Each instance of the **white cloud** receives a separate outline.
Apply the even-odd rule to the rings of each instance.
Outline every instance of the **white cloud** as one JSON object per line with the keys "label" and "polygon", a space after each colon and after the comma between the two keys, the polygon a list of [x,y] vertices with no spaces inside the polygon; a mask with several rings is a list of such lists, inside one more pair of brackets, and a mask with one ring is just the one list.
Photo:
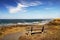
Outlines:
{"label": "white cloud", "polygon": [[8,7],[9,11],[9,13],[16,13],[22,10],[24,6],[25,7],[28,7],[24,5],[23,5],[19,3],[18,3],[17,7]]}
{"label": "white cloud", "polygon": [[35,2],[31,2],[30,5],[31,6],[35,6],[43,4],[41,3],[43,2],[36,1]]}
{"label": "white cloud", "polygon": [[37,6],[42,4],[42,2],[36,1],[28,3],[26,2],[22,3],[18,3],[17,6],[18,7],[14,7],[10,6],[12,7],[7,7],[9,11],[9,13],[16,13],[22,11],[24,10],[22,9],[26,10],[24,8],[32,6]]}

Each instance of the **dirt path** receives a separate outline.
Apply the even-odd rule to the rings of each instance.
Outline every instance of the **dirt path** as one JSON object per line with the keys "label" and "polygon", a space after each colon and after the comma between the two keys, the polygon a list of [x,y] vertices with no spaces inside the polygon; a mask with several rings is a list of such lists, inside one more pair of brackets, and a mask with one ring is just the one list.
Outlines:
{"label": "dirt path", "polygon": [[3,40],[18,40],[18,38],[23,34],[20,32],[16,32],[18,33],[14,33],[6,35],[1,39]]}

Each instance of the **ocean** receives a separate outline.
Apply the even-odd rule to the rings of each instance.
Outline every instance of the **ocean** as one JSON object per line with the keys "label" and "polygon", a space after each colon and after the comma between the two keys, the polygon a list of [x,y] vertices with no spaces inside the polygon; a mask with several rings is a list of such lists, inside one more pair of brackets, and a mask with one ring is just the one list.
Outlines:
{"label": "ocean", "polygon": [[40,23],[46,21],[47,21],[47,22],[51,20],[52,19],[0,19],[0,25],[7,24],[12,24],[23,23]]}

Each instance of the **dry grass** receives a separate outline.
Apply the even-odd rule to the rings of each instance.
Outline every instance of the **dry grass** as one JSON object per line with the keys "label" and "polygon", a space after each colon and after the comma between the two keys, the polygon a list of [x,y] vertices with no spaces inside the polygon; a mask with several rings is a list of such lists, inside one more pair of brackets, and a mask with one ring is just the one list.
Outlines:
{"label": "dry grass", "polygon": [[[45,29],[43,33],[39,34],[27,35],[23,35],[19,37],[19,40],[60,40],[60,25],[59,24],[60,22],[54,20],[54,21],[51,22],[43,26],[45,26]],[[22,26],[24,25],[16,25],[18,26],[14,26],[8,27],[0,28],[0,37],[2,37],[2,35],[6,35],[12,33],[20,32],[24,32],[25,31],[26,32],[27,25]],[[42,26],[38,25],[37,26],[33,26],[33,27],[38,28]],[[30,26],[30,25],[29,24],[29,26]]]}

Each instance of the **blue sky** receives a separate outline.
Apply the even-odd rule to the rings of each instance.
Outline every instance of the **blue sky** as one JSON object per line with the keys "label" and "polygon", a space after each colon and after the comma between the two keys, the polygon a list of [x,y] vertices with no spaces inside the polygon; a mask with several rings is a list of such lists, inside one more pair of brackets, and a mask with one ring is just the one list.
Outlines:
{"label": "blue sky", "polygon": [[45,18],[43,19],[48,18],[60,18],[60,0],[0,0],[0,19],[36,19]]}

